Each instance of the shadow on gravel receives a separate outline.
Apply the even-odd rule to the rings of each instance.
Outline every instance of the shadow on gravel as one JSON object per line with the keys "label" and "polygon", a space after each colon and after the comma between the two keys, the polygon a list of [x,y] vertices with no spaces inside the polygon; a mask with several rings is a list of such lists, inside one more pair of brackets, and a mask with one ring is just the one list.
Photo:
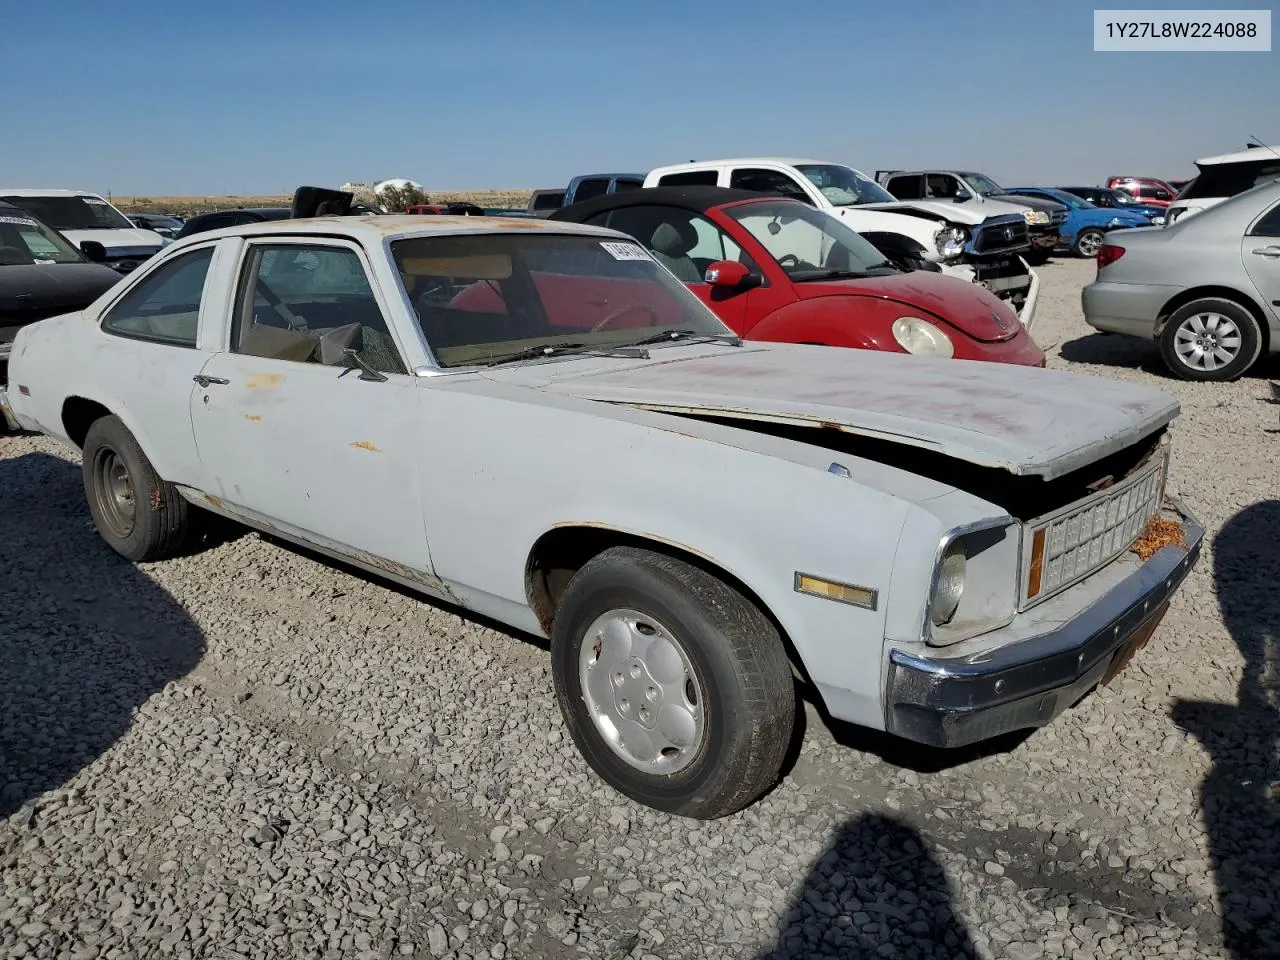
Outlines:
{"label": "shadow on gravel", "polygon": [[130,727],[133,711],[169,682],[186,674],[199,663],[205,649],[202,634],[180,605],[102,542],[92,525],[84,499],[79,466],[43,453],[0,461],[0,530],[4,531],[0,554],[0,797],[0,818],[21,810],[30,816],[30,800],[59,786],[110,748]]}
{"label": "shadow on gravel", "polygon": [[[860,960],[886,956],[948,959],[974,957],[975,949],[967,929],[952,909],[953,896],[944,872],[919,832],[901,821],[877,815],[865,815],[840,827],[824,855],[812,867],[780,927],[776,945],[759,956],[759,960],[797,960],[820,957]],[[886,945],[899,948],[886,953]]]}
{"label": "shadow on gravel", "polygon": [[1070,362],[1113,366],[1136,369],[1164,378],[1173,378],[1161,359],[1157,346],[1152,342],[1133,337],[1114,334],[1095,333],[1062,343],[1059,349],[1062,358]]}
{"label": "shadow on gravel", "polygon": [[1280,916],[1275,877],[1280,876],[1280,693],[1280,500],[1256,503],[1232,517],[1217,536],[1213,546],[1214,579],[1224,621],[1245,660],[1236,705],[1183,700],[1174,706],[1174,721],[1198,738],[1213,758],[1213,767],[1203,784],[1201,800],[1223,915],[1223,933],[1230,955],[1238,960],[1280,956]]}

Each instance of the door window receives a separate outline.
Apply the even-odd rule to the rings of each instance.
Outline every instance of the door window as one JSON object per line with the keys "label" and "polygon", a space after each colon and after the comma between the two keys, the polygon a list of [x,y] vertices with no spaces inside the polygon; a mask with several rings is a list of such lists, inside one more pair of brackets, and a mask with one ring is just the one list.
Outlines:
{"label": "door window", "polygon": [[589,178],[579,181],[573,192],[573,202],[579,202],[604,195],[608,192],[609,178]]}
{"label": "door window", "polygon": [[209,246],[173,258],[150,273],[108,310],[102,324],[103,330],[121,336],[192,348],[196,347],[199,309],[204,285],[215,247]]}
{"label": "door window", "polygon": [[780,195],[806,203],[813,203],[802,186],[790,176],[780,171],[755,168],[739,168],[732,171],[729,186],[733,188]]}
{"label": "door window", "polygon": [[891,195],[900,200],[924,199],[924,175],[903,175],[890,178],[886,188]]}
{"label": "door window", "polygon": [[1280,237],[1280,203],[1270,209],[1257,223],[1250,232],[1251,236],[1270,237]]}
{"label": "door window", "polygon": [[360,366],[347,351],[353,351],[362,364],[380,372],[403,374],[407,372],[358,254],[349,248],[312,245],[261,244],[251,247],[242,270],[232,334],[232,352],[259,357],[350,368]]}

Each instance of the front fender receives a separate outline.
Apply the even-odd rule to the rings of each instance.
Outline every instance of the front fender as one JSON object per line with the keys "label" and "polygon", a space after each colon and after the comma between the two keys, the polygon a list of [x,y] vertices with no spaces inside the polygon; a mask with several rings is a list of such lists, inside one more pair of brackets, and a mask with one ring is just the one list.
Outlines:
{"label": "front fender", "polygon": [[902,352],[891,332],[891,325],[902,313],[901,304],[872,297],[853,295],[843,295],[796,301],[772,313],[747,330],[747,339],[772,342],[821,344],[831,346]]}

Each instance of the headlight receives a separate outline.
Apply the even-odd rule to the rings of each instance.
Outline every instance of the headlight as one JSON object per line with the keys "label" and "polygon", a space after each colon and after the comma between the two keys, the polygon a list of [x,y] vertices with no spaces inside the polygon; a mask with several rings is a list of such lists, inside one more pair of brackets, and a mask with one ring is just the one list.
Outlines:
{"label": "headlight", "polygon": [[954,354],[953,343],[944,331],[932,323],[916,317],[903,317],[894,321],[891,330],[896,341],[908,354],[951,358]]}
{"label": "headlight", "polygon": [[1043,211],[1031,210],[1024,211],[1024,218],[1028,224],[1039,225],[1047,224],[1051,222],[1049,214]]}
{"label": "headlight", "polygon": [[938,568],[936,584],[930,602],[930,619],[935,626],[942,626],[950,622],[958,608],[965,584],[966,568],[966,555],[963,543],[958,539],[948,547],[942,558]]}
{"label": "headlight", "polygon": [[968,239],[967,232],[960,228],[952,227],[944,228],[936,233],[934,238],[937,251],[942,258],[950,258],[963,254],[964,246]]}
{"label": "headlight", "polygon": [[1166,220],[1164,216],[1157,216],[1151,216],[1151,221],[1153,225],[1161,226],[1165,224]]}

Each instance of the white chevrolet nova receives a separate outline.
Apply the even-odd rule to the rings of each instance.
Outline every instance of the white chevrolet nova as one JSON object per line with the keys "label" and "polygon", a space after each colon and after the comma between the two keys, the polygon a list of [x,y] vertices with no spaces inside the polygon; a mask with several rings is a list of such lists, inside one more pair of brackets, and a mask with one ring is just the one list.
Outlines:
{"label": "white chevrolet nova", "polygon": [[1199,552],[1202,529],[1164,490],[1175,402],[1164,394],[1109,380],[1001,365],[842,349],[740,342],[688,290],[625,235],[571,224],[477,218],[354,217],[273,222],[202,234],[171,245],[83,312],[40,321],[17,334],[3,407],[10,424],[63,439],[81,449],[88,507],[105,542],[134,562],[165,558],[208,510],[314,548],[420,592],[550,639],[556,695],[577,747],[601,777],[637,801],[690,817],[721,817],[754,801],[780,776],[801,691],[819,699],[833,716],[934,746],[954,746],[1044,724],[1113,674],[1148,637]]}

